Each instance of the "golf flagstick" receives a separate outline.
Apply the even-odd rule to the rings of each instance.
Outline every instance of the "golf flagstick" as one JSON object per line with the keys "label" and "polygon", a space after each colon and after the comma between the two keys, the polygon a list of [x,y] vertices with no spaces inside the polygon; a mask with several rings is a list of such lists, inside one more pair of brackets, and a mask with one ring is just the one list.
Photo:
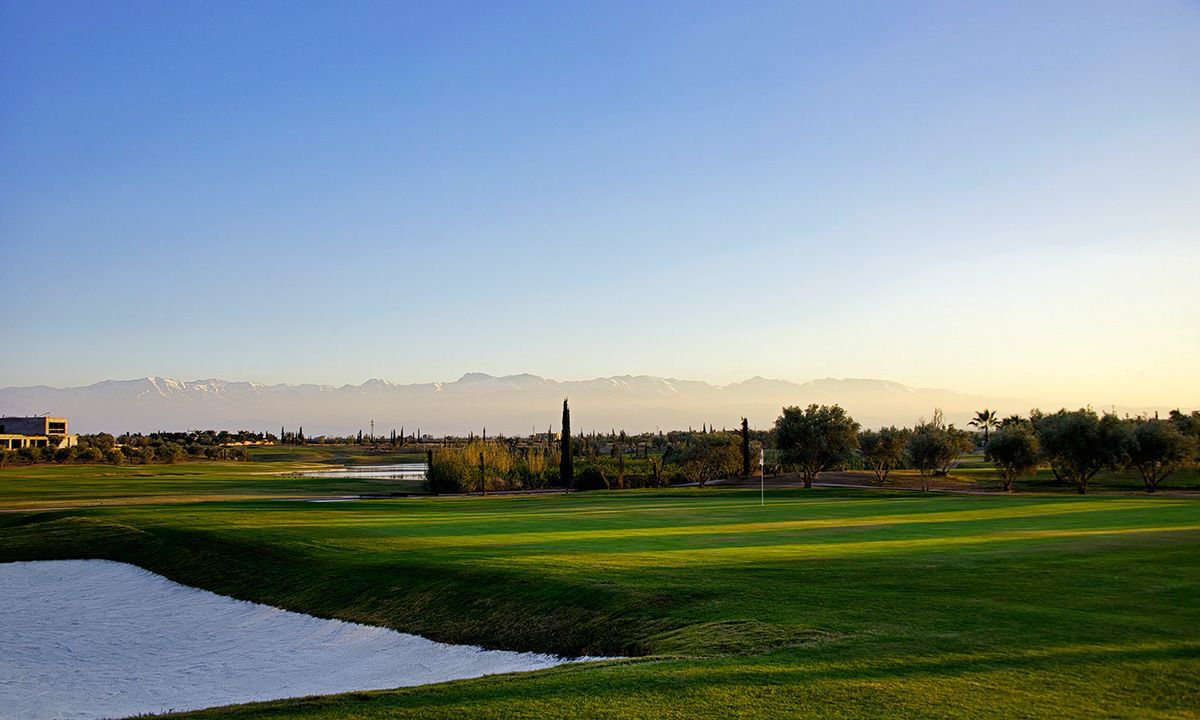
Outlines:
{"label": "golf flagstick", "polygon": [[765,506],[765,450],[760,447],[760,506]]}

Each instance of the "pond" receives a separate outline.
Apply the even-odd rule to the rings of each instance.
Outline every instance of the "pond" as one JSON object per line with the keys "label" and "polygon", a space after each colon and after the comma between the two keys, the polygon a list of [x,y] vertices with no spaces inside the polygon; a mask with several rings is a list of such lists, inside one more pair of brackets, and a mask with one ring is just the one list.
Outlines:
{"label": "pond", "polygon": [[0,717],[4,720],[96,720],[282,698],[409,686],[508,672],[537,670],[588,658],[570,659],[542,654],[509,652],[440,643],[385,628],[324,619],[239,600],[182,585],[132,565],[101,560],[0,563]]}
{"label": "pond", "polygon": [[341,466],[334,468],[298,471],[287,473],[288,475],[314,478],[323,478],[336,479],[340,478],[369,479],[425,480],[427,469],[426,463],[405,463],[401,464],[383,465]]}

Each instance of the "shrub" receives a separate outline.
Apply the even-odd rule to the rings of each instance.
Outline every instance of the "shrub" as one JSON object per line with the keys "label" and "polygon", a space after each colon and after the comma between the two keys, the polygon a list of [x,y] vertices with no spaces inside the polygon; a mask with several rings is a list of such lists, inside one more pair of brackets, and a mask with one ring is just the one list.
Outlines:
{"label": "shrub", "polygon": [[468,477],[471,467],[466,461],[466,456],[456,448],[438,449],[433,454],[432,462],[427,472],[427,480],[429,491],[436,494],[469,492],[472,486]]}
{"label": "shrub", "polygon": [[104,459],[103,453],[98,449],[94,447],[88,447],[79,451],[78,455],[78,459],[83,462],[87,462],[91,463],[98,462]]}
{"label": "shrub", "polygon": [[[522,487],[522,473],[531,474],[532,470],[527,462],[515,457],[514,453],[508,446],[496,441],[485,441],[476,439],[461,447],[442,448],[434,451],[427,478],[430,492],[437,493],[483,492],[502,489],[517,489]],[[481,453],[483,457],[482,470],[480,462]]]}
{"label": "shrub", "polygon": [[609,489],[609,484],[603,473],[599,469],[593,465],[588,465],[580,471],[575,474],[573,489],[577,491],[600,490],[605,490]]}

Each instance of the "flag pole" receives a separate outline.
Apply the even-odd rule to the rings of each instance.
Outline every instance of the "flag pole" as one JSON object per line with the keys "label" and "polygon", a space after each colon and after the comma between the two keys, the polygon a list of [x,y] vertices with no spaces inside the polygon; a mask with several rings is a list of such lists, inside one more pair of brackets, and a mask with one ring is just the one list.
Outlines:
{"label": "flag pole", "polygon": [[760,506],[765,506],[765,450],[760,447]]}

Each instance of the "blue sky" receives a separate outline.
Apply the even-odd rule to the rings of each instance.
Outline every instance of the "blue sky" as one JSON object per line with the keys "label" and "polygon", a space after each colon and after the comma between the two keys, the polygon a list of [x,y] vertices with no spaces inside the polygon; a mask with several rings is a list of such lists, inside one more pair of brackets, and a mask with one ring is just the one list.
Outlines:
{"label": "blue sky", "polygon": [[449,380],[468,370],[536,373],[564,379],[639,372],[725,382],[758,374],[800,380],[826,376],[869,377],[1055,402],[1200,404],[1194,359],[1200,356],[1200,80],[1200,4],[1192,2],[654,3],[69,3],[0,3],[0,282],[22,318],[5,322],[0,385],[71,384],[152,374],[290,383]]}

